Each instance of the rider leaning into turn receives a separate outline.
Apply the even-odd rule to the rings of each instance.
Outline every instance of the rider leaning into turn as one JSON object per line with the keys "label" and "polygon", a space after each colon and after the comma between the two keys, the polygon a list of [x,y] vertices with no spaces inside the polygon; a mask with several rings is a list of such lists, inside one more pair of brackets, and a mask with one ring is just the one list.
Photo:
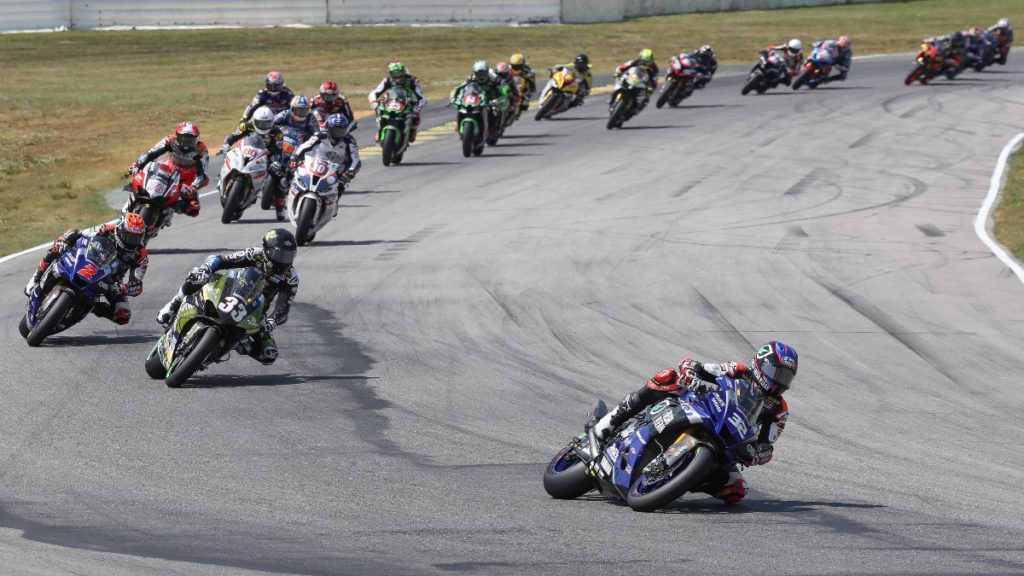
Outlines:
{"label": "rider leaning into turn", "polygon": [[593,79],[589,64],[589,57],[585,54],[581,54],[576,55],[572,64],[557,65],[552,69],[552,73],[564,70],[568,70],[573,71],[579,81],[578,88],[573,101],[569,107],[576,107],[582,105],[585,98],[590,92],[593,85]]}
{"label": "rider leaning into turn", "polygon": [[[598,440],[603,441],[618,427],[645,408],[670,396],[684,394],[687,390],[702,395],[717,389],[716,377],[725,375],[731,378],[747,380],[759,386],[764,393],[764,406],[758,418],[759,431],[755,446],[754,465],[767,464],[773,456],[774,444],[783,430],[788,418],[788,406],[782,395],[790,386],[798,369],[798,358],[795,350],[778,341],[771,341],[756,351],[751,369],[739,362],[717,363],[702,363],[688,357],[679,363],[679,370],[665,369],[658,372],[641,388],[623,398],[616,407],[599,420],[592,429]],[[746,494],[748,485],[735,464],[717,472],[707,493],[728,503],[738,503]],[[598,475],[602,474],[595,458],[591,472]]]}
{"label": "rider leaning into turn", "polygon": [[143,169],[147,164],[165,153],[170,153],[170,158],[180,175],[182,203],[186,214],[193,217],[198,215],[200,207],[196,192],[210,182],[207,172],[209,155],[206,145],[199,138],[199,127],[192,122],[186,121],[179,124],[175,132],[160,140],[148,151],[140,156],[128,169],[125,176],[131,176]]}
{"label": "rider leaning into turn", "polygon": [[504,86],[504,91],[508,94],[509,100],[509,117],[511,117],[517,112],[516,108],[521,109],[522,102],[525,98],[516,85],[511,73],[511,68],[509,64],[505,62],[498,62],[495,66],[492,72]]}
{"label": "rider leaning into turn", "polygon": [[695,80],[695,88],[702,88],[711,81],[717,69],[717,60],[713,48],[709,45],[703,45],[696,51],[687,53],[683,52],[678,55],[671,58],[670,63],[674,63],[687,57],[697,64],[697,74]]}
{"label": "rider leaning into turn", "polygon": [[278,357],[279,353],[272,332],[287,321],[290,307],[295,298],[299,283],[297,271],[293,265],[297,250],[297,245],[293,234],[286,229],[278,228],[268,232],[263,236],[262,244],[227,254],[210,255],[202,265],[192,269],[174,297],[158,312],[157,321],[166,327],[173,320],[185,296],[194,293],[209,281],[213,272],[220,270],[249,267],[258,267],[265,273],[267,285],[263,292],[265,300],[264,311],[269,312],[272,302],[277,301],[272,314],[266,314],[261,324],[259,334],[251,339],[243,339],[236,348],[240,353],[247,354],[264,364],[272,364]]}
{"label": "rider leaning into turn", "polygon": [[839,73],[829,77],[824,80],[825,84],[832,81],[841,81],[845,80],[851,66],[852,58],[852,51],[850,39],[844,35],[835,40],[827,40],[819,41],[814,44],[814,49],[823,48],[827,50],[832,46],[838,55],[836,60],[833,64]]}
{"label": "rider leaning into turn", "polygon": [[[396,60],[388,63],[388,75],[369,93],[368,98],[371,108],[375,110],[379,99],[386,94],[391,87],[395,85],[405,88],[407,93],[416,100],[412,112],[412,125],[409,136],[409,143],[414,142],[421,121],[420,117],[422,110],[427,103],[419,78],[410,74],[403,62]],[[378,114],[377,119],[378,129],[375,133],[375,141],[379,141],[379,127],[380,119]]]}
{"label": "rider leaning into turn", "polygon": [[140,215],[133,213],[127,213],[114,224],[103,224],[86,230],[70,229],[56,239],[40,261],[35,272],[25,289],[25,294],[30,295],[38,287],[42,276],[53,262],[61,257],[65,252],[76,249],[77,242],[83,237],[113,237],[116,248],[116,257],[121,264],[112,283],[105,294],[106,302],[98,301],[92,311],[97,316],[106,318],[120,325],[127,324],[131,317],[131,310],[126,297],[136,297],[143,292],[143,281],[148,265],[148,253],[143,244],[145,233],[145,223]]}
{"label": "rider leaning into turn", "polygon": [[265,78],[265,88],[258,91],[252,101],[243,114],[239,122],[244,122],[250,119],[255,111],[261,106],[266,106],[276,114],[288,108],[290,102],[294,96],[293,92],[285,85],[283,76],[278,71],[270,71]]}
{"label": "rider leaning into turn", "polygon": [[793,38],[788,43],[768,46],[761,54],[766,56],[770,52],[776,52],[782,57],[786,64],[789,73],[785,76],[783,82],[788,86],[791,82],[791,78],[798,75],[804,56],[802,50],[802,41],[797,38]]}
{"label": "rider leaning into turn", "polygon": [[[639,66],[647,73],[648,78],[646,94],[640,105],[641,110],[649,103],[650,96],[655,90],[657,86],[657,80],[659,69],[654,59],[653,50],[644,48],[640,52],[637,58],[627,61],[618,67],[615,74],[616,82],[630,67]],[[615,92],[613,92],[609,100],[609,105],[613,104]]]}

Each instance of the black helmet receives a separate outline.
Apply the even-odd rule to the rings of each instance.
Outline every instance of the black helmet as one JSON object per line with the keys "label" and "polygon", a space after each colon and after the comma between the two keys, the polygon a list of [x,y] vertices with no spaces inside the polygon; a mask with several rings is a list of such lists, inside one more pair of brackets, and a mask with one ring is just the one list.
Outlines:
{"label": "black helmet", "polygon": [[710,60],[714,59],[715,55],[713,48],[709,45],[704,45],[699,48],[697,52],[706,63],[710,62]]}
{"label": "black helmet", "polygon": [[576,56],[574,60],[574,66],[577,70],[581,72],[586,71],[589,67],[589,59],[587,55],[581,53]]}
{"label": "black helmet", "polygon": [[272,272],[284,272],[291,266],[294,261],[297,250],[297,246],[294,234],[283,227],[269,231],[264,235],[262,244],[263,248],[263,252],[267,259]]}
{"label": "black helmet", "polygon": [[952,42],[954,45],[959,46],[964,43],[964,34],[960,31],[955,31],[951,36]]}
{"label": "black helmet", "polygon": [[757,350],[753,362],[754,366],[753,373],[755,379],[765,392],[775,395],[780,395],[788,390],[796,374],[798,366],[798,357],[795,350],[778,341],[770,341]]}

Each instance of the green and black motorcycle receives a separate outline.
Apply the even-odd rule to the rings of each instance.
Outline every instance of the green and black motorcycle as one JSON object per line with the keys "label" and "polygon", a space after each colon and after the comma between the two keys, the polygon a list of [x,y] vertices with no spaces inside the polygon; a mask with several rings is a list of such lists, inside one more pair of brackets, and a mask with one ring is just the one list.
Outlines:
{"label": "green and black motorcycle", "polygon": [[403,87],[395,85],[390,88],[386,95],[380,98],[377,103],[378,129],[378,137],[382,152],[382,161],[385,166],[401,163],[409,144],[408,138],[411,130],[412,114],[411,114],[413,102],[407,90]]}
{"label": "green and black motorcycle", "polygon": [[265,299],[263,293],[266,283],[265,275],[259,268],[248,267],[215,272],[209,282],[193,294],[186,296],[170,326],[151,350],[145,362],[146,371],[153,379],[164,379],[167,387],[178,388],[197,371],[227,359],[231,350],[244,338],[257,335],[264,315]]}
{"label": "green and black motorcycle", "polygon": [[461,91],[454,103],[457,113],[456,119],[464,157],[479,156],[483,153],[486,139],[489,132],[488,123],[488,101],[485,92],[481,86],[474,82],[470,82]]}

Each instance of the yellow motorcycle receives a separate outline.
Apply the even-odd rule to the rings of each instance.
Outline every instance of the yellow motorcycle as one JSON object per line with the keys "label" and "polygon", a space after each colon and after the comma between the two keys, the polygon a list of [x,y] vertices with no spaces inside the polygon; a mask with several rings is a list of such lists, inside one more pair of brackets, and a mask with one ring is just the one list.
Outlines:
{"label": "yellow motorcycle", "polygon": [[568,109],[576,97],[579,87],[576,74],[570,69],[563,68],[554,72],[542,93],[539,102],[539,109],[535,116],[535,120],[540,120],[551,117]]}

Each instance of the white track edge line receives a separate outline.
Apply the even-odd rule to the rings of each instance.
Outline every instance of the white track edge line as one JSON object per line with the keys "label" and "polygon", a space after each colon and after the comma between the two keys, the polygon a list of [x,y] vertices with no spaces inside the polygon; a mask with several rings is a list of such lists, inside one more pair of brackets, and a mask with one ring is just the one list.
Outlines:
{"label": "white track edge line", "polygon": [[1008,254],[1004,248],[989,236],[987,228],[989,217],[995,203],[1002,191],[1002,184],[1010,156],[1024,139],[1024,132],[1016,135],[1001,151],[994,171],[990,180],[990,184],[988,193],[975,220],[975,233],[1002,262],[1013,271],[1020,281],[1024,284],[1024,269],[1013,257]]}

